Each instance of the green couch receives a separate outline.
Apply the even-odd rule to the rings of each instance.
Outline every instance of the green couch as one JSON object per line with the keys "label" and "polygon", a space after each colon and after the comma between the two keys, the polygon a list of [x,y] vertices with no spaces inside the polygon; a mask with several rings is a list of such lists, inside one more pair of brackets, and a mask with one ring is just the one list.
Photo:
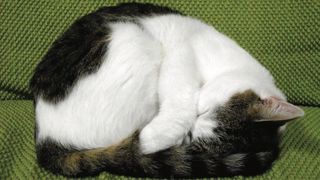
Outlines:
{"label": "green couch", "polygon": [[[267,1],[250,0],[242,1],[236,0],[228,1],[224,0],[182,1],[153,0],[144,2],[152,2],[169,6],[177,9],[188,15],[195,17],[215,26],[219,31],[223,32],[234,39],[270,70],[274,76],[279,86],[287,96],[290,102],[302,106],[306,113],[305,117],[289,123],[287,130],[282,140],[280,157],[274,164],[273,168],[265,174],[252,178],[259,179],[320,179],[320,0],[290,1],[271,0]],[[0,179],[20,179],[61,178],[39,168],[35,160],[34,137],[34,111],[31,94],[28,88],[28,82],[35,67],[55,39],[78,17],[105,5],[115,5],[118,1],[98,0],[52,0],[48,1],[36,0],[0,0],[0,7],[0,158]],[[98,178],[115,179],[123,177],[102,173]],[[240,176],[236,179],[245,179]]]}

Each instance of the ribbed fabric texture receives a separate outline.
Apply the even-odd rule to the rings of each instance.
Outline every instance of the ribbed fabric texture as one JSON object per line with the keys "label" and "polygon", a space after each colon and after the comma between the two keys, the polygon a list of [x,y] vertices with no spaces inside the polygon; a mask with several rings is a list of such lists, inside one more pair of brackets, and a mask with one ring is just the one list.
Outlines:
{"label": "ribbed fabric texture", "polygon": [[[279,86],[293,103],[304,105],[320,105],[320,4],[318,0],[284,1],[275,0],[263,1],[250,0],[242,1],[235,0],[229,1],[221,0],[213,1],[209,0],[199,1],[178,1],[153,0],[136,2],[149,2],[166,5],[181,11],[185,14],[198,18],[214,26],[220,31],[233,38],[271,71]],[[104,5],[114,5],[120,1],[112,0],[59,0],[48,1],[36,0],[29,1],[9,0],[2,0],[0,7],[0,21],[1,25],[0,38],[0,99],[31,99],[30,93],[27,89],[29,80],[35,67],[52,43],[75,19]]]}
{"label": "ribbed fabric texture", "polygon": [[[281,145],[282,151],[279,160],[275,162],[272,170],[261,176],[254,177],[253,179],[320,179],[320,122],[320,57],[320,4],[319,0],[284,1],[274,0],[264,1],[248,0],[244,1],[232,0],[228,1],[222,0],[207,0],[199,1],[195,0],[183,1],[150,0],[146,1],[137,0],[136,2],[150,2],[169,6],[181,11],[185,14],[198,18],[212,25],[225,34],[234,39],[271,71],[277,83],[287,96],[290,102],[311,107],[305,107],[306,116],[289,124]],[[0,0],[0,101],[0,124],[0,179],[54,179],[63,177],[54,175],[39,168],[35,160],[34,137],[34,111],[28,86],[28,82],[35,67],[55,39],[78,17],[105,5],[114,5],[120,1],[113,0],[54,0],[50,1],[34,0],[30,1],[12,0]],[[111,175],[103,172],[98,178],[105,179],[124,179],[124,177]],[[235,179],[243,179],[242,176]]]}
{"label": "ribbed fabric texture", "polygon": [[[39,168],[35,160],[34,131],[34,112],[32,101],[14,100],[0,102],[0,175],[0,179],[47,179],[56,178],[63,179],[63,177],[52,174]],[[305,117],[289,123],[281,144],[281,152],[280,157],[275,163],[271,171],[269,171],[261,176],[248,179],[259,179],[263,180],[268,179],[272,180],[279,179],[315,179],[320,177],[320,125],[319,121],[320,113],[320,108],[305,107],[306,116]],[[108,179],[123,179],[128,177],[117,176],[111,175],[106,172],[95,178]],[[232,179],[244,179],[240,176]]]}

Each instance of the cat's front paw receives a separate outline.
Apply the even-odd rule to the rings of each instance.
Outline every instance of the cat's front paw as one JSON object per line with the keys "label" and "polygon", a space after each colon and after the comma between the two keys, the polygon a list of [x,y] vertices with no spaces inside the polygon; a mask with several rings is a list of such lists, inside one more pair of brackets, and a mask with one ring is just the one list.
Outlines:
{"label": "cat's front paw", "polygon": [[168,124],[167,126],[158,126],[152,123],[143,128],[140,134],[140,147],[143,154],[148,154],[163,150],[175,145],[180,145],[183,141],[186,134],[181,128],[176,128]]}

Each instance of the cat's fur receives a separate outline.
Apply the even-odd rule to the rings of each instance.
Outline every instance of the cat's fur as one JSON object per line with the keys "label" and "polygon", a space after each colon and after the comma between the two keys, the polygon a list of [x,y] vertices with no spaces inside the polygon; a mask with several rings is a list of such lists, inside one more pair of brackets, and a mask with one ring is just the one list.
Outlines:
{"label": "cat's fur", "polygon": [[278,129],[283,123],[274,121],[293,119],[304,114],[302,110],[286,102],[283,94],[275,85],[269,72],[233,41],[200,21],[183,15],[176,11],[168,8],[147,4],[128,3],[112,7],[106,7],[79,19],[56,41],[36,69],[30,85],[35,97],[37,132],[36,136],[38,161],[40,165],[54,172],[72,176],[95,174],[104,170],[135,176],[175,177],[222,176],[242,174],[251,175],[263,172],[269,167],[278,154]]}

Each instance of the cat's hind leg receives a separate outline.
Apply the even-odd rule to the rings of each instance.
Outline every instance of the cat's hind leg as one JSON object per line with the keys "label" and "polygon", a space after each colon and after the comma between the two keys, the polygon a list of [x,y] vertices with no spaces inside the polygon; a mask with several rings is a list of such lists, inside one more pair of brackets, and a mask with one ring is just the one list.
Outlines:
{"label": "cat's hind leg", "polygon": [[140,136],[141,149],[143,153],[147,154],[162,150],[174,145],[181,144],[186,135],[193,125],[197,115],[197,94],[200,84],[199,76],[197,74],[198,72],[196,67],[192,50],[193,49],[189,46],[182,43],[181,44],[177,44],[173,47],[164,49],[164,58],[161,66],[158,91],[159,91],[159,95],[160,109],[158,115],[148,124],[142,129]]}

